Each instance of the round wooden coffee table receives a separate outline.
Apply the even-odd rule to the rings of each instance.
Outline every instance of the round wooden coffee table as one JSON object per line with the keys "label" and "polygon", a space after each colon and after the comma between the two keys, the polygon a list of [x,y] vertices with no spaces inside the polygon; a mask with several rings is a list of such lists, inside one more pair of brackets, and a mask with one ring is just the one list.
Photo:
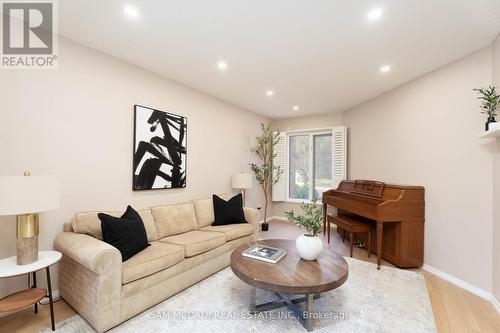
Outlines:
{"label": "round wooden coffee table", "polygon": [[[285,306],[289,307],[302,324],[308,331],[312,331],[312,322],[308,314],[312,312],[312,305],[313,299],[319,298],[321,293],[340,287],[348,278],[348,264],[342,256],[329,249],[324,248],[318,260],[310,261],[301,259],[296,249],[294,240],[270,239],[245,244],[234,250],[231,256],[231,268],[235,275],[251,286],[250,303],[250,311],[254,313],[279,308]],[[281,260],[274,264],[242,256],[242,252],[255,243],[286,249],[287,253]],[[256,287],[274,292],[279,300],[257,305],[255,303],[255,297]],[[296,305],[305,302],[304,310],[300,310]],[[305,295],[302,297],[290,298],[291,295]]]}

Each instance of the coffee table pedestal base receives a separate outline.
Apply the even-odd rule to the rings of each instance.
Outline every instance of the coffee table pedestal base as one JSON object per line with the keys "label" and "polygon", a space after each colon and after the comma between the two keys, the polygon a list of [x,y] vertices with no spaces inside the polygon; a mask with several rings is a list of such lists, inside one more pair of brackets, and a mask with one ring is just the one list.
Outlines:
{"label": "coffee table pedestal base", "polygon": [[[312,304],[314,299],[320,298],[320,294],[310,294],[300,297],[290,298],[290,296],[282,293],[274,293],[278,298],[277,300],[256,305],[256,288],[251,286],[250,293],[250,305],[249,309],[251,313],[256,313],[280,308],[285,306],[289,308],[307,331],[312,331],[312,319],[310,315],[312,312]],[[303,310],[295,305],[300,303],[304,303]]]}

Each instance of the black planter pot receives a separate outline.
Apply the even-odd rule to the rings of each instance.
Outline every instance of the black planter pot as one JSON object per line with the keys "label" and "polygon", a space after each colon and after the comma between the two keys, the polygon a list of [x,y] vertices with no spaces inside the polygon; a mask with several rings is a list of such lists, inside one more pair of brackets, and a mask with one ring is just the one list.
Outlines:
{"label": "black planter pot", "polygon": [[261,230],[264,231],[268,231],[269,229],[269,225],[266,221],[265,223],[262,223],[261,226]]}
{"label": "black planter pot", "polygon": [[489,126],[491,123],[495,123],[496,121],[495,117],[493,115],[492,117],[488,117],[487,121],[485,125],[485,130],[487,131],[489,130]]}

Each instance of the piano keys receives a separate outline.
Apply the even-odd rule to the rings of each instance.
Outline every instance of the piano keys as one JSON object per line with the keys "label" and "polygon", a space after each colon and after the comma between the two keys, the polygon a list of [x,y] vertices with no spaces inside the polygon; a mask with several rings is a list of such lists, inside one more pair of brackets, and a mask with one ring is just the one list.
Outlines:
{"label": "piano keys", "polygon": [[322,196],[324,232],[326,231],[326,215],[328,205],[337,208],[337,214],[346,214],[372,224],[372,249],[368,249],[377,254],[377,268],[380,269],[381,257],[401,268],[419,267],[423,266],[424,244],[424,233],[425,211],[424,188],[420,186],[410,186],[387,184],[376,181],[361,180],[351,181],[341,181],[337,189],[325,191]]}

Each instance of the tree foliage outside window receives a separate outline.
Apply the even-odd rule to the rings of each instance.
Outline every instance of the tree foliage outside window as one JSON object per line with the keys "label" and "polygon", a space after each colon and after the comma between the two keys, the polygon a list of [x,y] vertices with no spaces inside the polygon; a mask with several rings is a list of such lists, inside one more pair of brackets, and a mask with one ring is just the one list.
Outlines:
{"label": "tree foliage outside window", "polygon": [[294,135],[289,137],[289,176],[288,174],[289,182],[289,198],[303,199],[307,200],[309,196],[309,185],[310,181],[309,176],[309,158],[310,154],[309,149],[309,135]]}
{"label": "tree foliage outside window", "polygon": [[322,193],[332,187],[332,134],[327,132],[310,132],[304,133],[290,134],[288,138],[288,198],[294,200],[304,200],[321,199]]}
{"label": "tree foliage outside window", "polygon": [[313,135],[314,148],[313,152],[314,152],[314,190],[313,199],[321,199],[322,193],[332,187],[332,135],[330,134]]}

